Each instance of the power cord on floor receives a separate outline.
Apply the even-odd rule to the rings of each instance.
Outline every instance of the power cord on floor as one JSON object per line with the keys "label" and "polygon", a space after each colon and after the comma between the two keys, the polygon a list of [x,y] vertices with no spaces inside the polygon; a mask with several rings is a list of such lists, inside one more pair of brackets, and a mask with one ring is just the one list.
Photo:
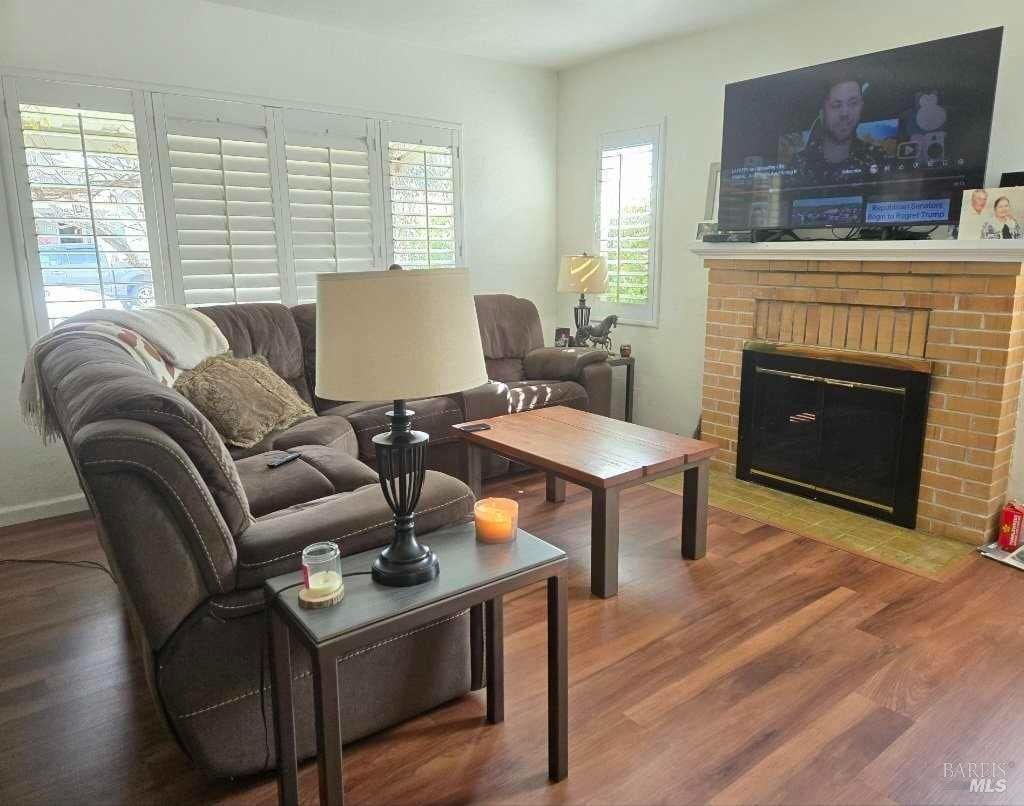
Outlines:
{"label": "power cord on floor", "polygon": [[[269,649],[267,642],[270,626],[269,622],[270,614],[270,608],[265,609],[266,622],[261,634],[260,659],[259,657],[260,671],[259,691],[260,695],[260,711],[264,729],[265,747],[265,758],[262,770],[267,770],[269,766],[270,753],[269,746],[269,728],[266,709],[265,674],[270,661],[268,655],[264,664],[264,658]],[[303,585],[303,580],[279,589],[274,598],[279,598],[282,593],[293,588]],[[361,575],[370,575],[372,571],[357,571],[343,574],[342,578]]]}
{"label": "power cord on floor", "polygon": [[76,560],[72,561],[54,560],[32,559],[22,559],[0,558],[0,564],[45,564],[60,565],[91,569],[101,571],[107,575],[111,580],[116,582],[110,570],[100,562],[91,560]]}

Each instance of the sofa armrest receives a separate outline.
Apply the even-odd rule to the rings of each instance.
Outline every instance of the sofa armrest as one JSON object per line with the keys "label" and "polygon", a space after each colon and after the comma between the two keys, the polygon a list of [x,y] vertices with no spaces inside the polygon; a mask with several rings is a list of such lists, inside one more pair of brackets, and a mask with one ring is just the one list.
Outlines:
{"label": "sofa armrest", "polygon": [[579,381],[585,367],[593,364],[604,363],[607,359],[607,353],[601,350],[584,348],[551,348],[545,347],[531,350],[524,359],[525,380],[542,380]]}
{"label": "sofa armrest", "polygon": [[127,419],[107,419],[82,427],[69,445],[80,469],[82,481],[99,524],[100,541],[122,589],[140,623],[151,648],[158,649],[188,615],[210,595],[228,593],[234,589],[237,557],[235,542],[206,484],[193,462],[177,443],[154,425]]}
{"label": "sofa armrest", "polygon": [[592,363],[583,368],[579,382],[587,392],[588,400],[588,411],[594,414],[611,417],[611,411],[612,367],[606,362]]}
{"label": "sofa armrest", "polygon": [[[450,433],[450,426],[465,420],[458,396],[448,397],[435,397],[407,401],[408,408],[413,412],[412,423],[415,430],[424,431],[430,435],[432,446],[454,439]],[[375,463],[376,453],[372,438],[377,435],[388,432],[392,426],[385,414],[393,408],[393,403],[388,403],[345,415],[354,431],[358,447],[358,458],[371,464]]]}
{"label": "sofa armrest", "polygon": [[509,414],[509,389],[505,383],[490,381],[482,385],[462,392],[455,396],[458,400],[463,412],[464,421],[469,421],[489,418]]}

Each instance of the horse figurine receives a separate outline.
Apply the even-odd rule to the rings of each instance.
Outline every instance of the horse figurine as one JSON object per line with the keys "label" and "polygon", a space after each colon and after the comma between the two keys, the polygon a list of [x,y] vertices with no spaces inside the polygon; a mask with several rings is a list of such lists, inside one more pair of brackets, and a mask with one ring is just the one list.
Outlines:
{"label": "horse figurine", "polygon": [[617,315],[609,315],[596,325],[585,325],[577,331],[575,338],[575,346],[587,346],[588,340],[591,347],[603,347],[607,352],[612,353],[611,332],[617,325],[618,319]]}

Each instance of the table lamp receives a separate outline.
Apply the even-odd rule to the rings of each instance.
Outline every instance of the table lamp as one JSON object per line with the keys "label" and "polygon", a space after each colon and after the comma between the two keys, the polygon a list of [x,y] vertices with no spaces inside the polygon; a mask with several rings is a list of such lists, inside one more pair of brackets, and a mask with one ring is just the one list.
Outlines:
{"label": "table lamp", "polygon": [[601,256],[592,256],[584,253],[579,255],[569,255],[562,258],[557,289],[558,293],[580,292],[579,303],[574,309],[574,316],[577,331],[589,323],[591,309],[586,303],[585,293],[605,293],[608,287],[607,260]]}
{"label": "table lamp", "polygon": [[413,411],[406,408],[405,400],[449,394],[482,385],[487,377],[468,270],[464,269],[405,270],[392,266],[392,270],[317,275],[317,332],[316,395],[333,400],[394,400],[393,409],[386,414],[392,430],[373,438],[381,487],[394,516],[394,537],[371,566],[374,580],[388,586],[411,586],[434,579],[439,571],[438,557],[415,537],[414,516],[426,471],[427,433],[412,430]]}

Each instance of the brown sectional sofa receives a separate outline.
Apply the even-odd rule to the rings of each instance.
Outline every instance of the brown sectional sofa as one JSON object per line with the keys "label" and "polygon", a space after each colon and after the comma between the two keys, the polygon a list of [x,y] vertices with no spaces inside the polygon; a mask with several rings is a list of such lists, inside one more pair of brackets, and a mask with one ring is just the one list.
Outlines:
{"label": "brown sectional sofa", "polygon": [[[475,300],[489,384],[445,396],[410,402],[416,428],[431,435],[428,459],[430,468],[465,478],[465,448],[449,427],[455,423],[547,406],[564,405],[608,416],[611,408],[611,369],[602,350],[545,348],[539,311],[531,301],[505,294],[477,295]],[[372,437],[389,429],[385,414],[391,402],[340,402],[313,398],[319,415],[341,415],[351,423],[358,447],[358,458],[372,466],[375,462]],[[315,388],[316,305],[308,304],[291,308],[305,353],[306,388]],[[485,471],[489,477],[508,471],[508,460],[492,456]],[[206,308],[209,312],[224,330],[217,308]]]}
{"label": "brown sectional sofa", "polygon": [[[235,356],[260,355],[313,406],[319,415],[268,437],[252,449],[230,452],[207,420],[183,396],[157,382],[114,344],[79,333],[50,341],[36,356],[43,395],[53,410],[98,526],[101,542],[118,579],[158,707],[181,746],[205,772],[215,776],[236,776],[275,766],[271,713],[267,697],[267,653],[261,585],[266,578],[299,568],[302,547],[320,539],[335,540],[346,556],[389,542],[391,516],[371,465],[373,435],[387,429],[381,402],[341,403],[314,398],[315,307],[253,304],[203,309],[222,329]],[[473,494],[458,478],[464,467],[464,450],[451,435],[451,423],[539,405],[607,406],[610,370],[597,355],[542,349],[539,317],[531,303],[503,295],[477,298],[487,365],[498,383],[440,398],[413,402],[417,428],[431,432],[430,464],[417,517],[417,529],[424,534],[469,516]],[[346,741],[367,735],[466,693],[470,688],[470,632],[465,612],[344,660],[343,723]],[[309,656],[296,646],[293,661],[298,746],[302,758],[314,754]],[[303,458],[271,471],[265,464],[270,455],[296,448]]]}

